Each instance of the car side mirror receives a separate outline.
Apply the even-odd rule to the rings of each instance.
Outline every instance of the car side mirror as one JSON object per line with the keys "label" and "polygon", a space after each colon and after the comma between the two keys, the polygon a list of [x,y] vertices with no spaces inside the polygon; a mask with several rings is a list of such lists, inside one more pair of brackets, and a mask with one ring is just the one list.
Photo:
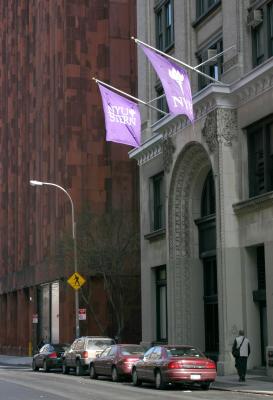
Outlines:
{"label": "car side mirror", "polygon": [[144,355],[140,355],[139,358],[141,360],[145,359],[144,358]]}

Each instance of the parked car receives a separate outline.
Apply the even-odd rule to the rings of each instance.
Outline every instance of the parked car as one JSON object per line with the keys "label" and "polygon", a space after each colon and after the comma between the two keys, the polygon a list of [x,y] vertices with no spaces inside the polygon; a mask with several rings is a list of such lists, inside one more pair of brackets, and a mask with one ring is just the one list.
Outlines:
{"label": "parked car", "polygon": [[68,344],[44,344],[40,349],[38,353],[33,356],[32,367],[33,371],[38,371],[41,367],[46,372],[52,369],[62,368],[63,355],[65,351],[69,346]]}
{"label": "parked car", "polygon": [[70,348],[64,353],[63,358],[62,370],[64,374],[68,373],[70,368],[74,368],[77,376],[78,376],[83,374],[89,367],[91,360],[95,358],[107,347],[116,343],[114,340],[108,337],[94,336],[86,336],[75,339]]}
{"label": "parked car", "polygon": [[89,370],[91,379],[95,379],[99,376],[110,376],[114,382],[118,381],[122,378],[131,378],[132,367],[134,363],[138,361],[140,357],[144,354],[145,350],[144,346],[133,344],[119,344],[108,347],[96,358],[91,361]]}
{"label": "parked car", "polygon": [[132,369],[132,378],[134,386],[139,386],[143,382],[154,382],[157,389],[163,389],[168,383],[177,383],[198,384],[204,389],[209,390],[211,383],[216,379],[216,366],[214,362],[208,358],[200,351],[196,348],[191,346],[173,345],[166,345],[162,346],[155,346],[151,348],[144,354],[143,359],[136,362]]}

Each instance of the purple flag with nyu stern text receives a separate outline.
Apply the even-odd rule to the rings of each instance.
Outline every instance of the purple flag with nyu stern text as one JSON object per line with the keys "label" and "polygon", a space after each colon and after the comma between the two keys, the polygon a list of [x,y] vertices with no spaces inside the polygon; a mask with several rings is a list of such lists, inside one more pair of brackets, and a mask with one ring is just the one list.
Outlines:
{"label": "purple flag with nyu stern text", "polygon": [[152,64],[156,72],[162,83],[170,112],[175,115],[186,114],[192,123],[194,119],[193,110],[191,88],[187,72],[181,67],[172,62],[168,59],[160,55],[146,46],[140,45],[145,54]]}
{"label": "purple flag with nyu stern text", "polygon": [[105,119],[106,131],[106,140],[109,141],[120,143],[136,147],[140,147],[141,123],[140,112],[137,104],[123,97],[108,89],[102,85],[98,84],[102,98]]}

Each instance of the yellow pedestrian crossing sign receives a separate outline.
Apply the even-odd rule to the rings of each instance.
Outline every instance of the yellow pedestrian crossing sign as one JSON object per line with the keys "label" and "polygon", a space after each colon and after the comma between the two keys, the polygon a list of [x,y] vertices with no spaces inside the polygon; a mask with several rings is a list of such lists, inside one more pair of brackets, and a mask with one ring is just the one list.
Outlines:
{"label": "yellow pedestrian crossing sign", "polygon": [[76,272],[66,281],[76,290],[80,289],[80,287],[87,281],[77,272]]}

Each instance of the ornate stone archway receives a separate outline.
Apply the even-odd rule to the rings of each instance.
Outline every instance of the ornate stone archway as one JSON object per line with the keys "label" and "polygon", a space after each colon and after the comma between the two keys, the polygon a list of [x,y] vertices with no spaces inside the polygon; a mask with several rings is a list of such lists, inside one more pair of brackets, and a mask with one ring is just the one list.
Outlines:
{"label": "ornate stone archway", "polygon": [[194,198],[201,198],[201,192],[204,180],[211,166],[208,155],[204,148],[198,142],[192,142],[185,147],[179,156],[174,167],[170,187],[168,208],[169,258],[168,272],[169,302],[169,341],[174,343],[191,343],[192,337],[191,310],[191,302],[192,298],[191,287],[191,281],[192,277],[191,268],[191,264],[194,257],[194,229],[196,229],[194,224],[193,207]]}

